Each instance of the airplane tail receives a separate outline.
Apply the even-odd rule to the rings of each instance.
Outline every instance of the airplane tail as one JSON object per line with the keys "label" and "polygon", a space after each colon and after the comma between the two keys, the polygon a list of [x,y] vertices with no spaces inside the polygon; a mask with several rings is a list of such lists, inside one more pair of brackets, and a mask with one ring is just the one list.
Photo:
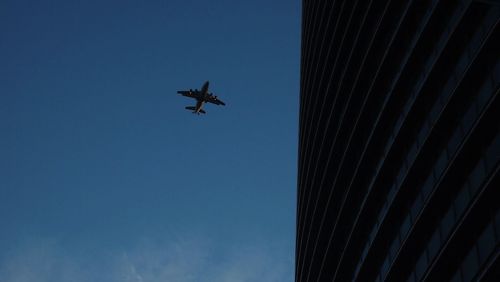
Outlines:
{"label": "airplane tail", "polygon": [[[196,107],[192,106],[189,106],[185,107],[185,109],[190,110],[192,110],[194,114],[195,112],[196,114],[195,110],[196,112]],[[201,113],[206,114],[206,111],[202,109],[200,109],[198,113],[198,114]]]}

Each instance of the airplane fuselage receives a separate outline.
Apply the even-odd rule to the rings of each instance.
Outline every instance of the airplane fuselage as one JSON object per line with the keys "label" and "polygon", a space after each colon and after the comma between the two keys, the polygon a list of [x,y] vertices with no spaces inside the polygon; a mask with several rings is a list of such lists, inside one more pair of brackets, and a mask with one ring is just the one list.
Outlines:
{"label": "airplane fuselage", "polygon": [[209,82],[207,80],[203,85],[200,92],[201,92],[202,96],[203,97],[205,98],[208,93]]}
{"label": "airplane fuselage", "polygon": [[197,99],[197,101],[194,112],[192,113],[200,114],[201,111],[204,103],[206,103],[203,100],[199,99]]}
{"label": "airplane fuselage", "polygon": [[208,81],[204,83],[201,89],[197,94],[198,94],[198,97],[196,99],[197,101],[194,112],[192,113],[200,114],[200,113],[202,110],[203,105],[205,104],[208,97],[209,96],[208,91],[209,86],[209,82]]}

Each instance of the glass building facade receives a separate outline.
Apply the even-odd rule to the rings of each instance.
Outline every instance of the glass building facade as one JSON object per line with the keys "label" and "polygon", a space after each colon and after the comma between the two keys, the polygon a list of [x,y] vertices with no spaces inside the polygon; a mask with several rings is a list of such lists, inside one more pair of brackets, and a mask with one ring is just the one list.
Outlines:
{"label": "glass building facade", "polygon": [[500,1],[436,0],[377,1],[373,0],[303,0],[301,63],[296,261],[296,281],[500,281],[500,5]]}

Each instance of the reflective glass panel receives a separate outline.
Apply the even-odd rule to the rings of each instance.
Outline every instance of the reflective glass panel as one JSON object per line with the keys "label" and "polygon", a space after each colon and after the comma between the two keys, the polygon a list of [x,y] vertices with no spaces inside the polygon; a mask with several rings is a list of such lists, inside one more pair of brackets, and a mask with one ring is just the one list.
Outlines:
{"label": "reflective glass panel", "polygon": [[479,264],[476,249],[474,245],[472,249],[471,249],[463,262],[462,267],[463,277],[465,281],[471,281],[473,277],[477,271]]}
{"label": "reflective glass panel", "polygon": [[436,230],[432,236],[429,242],[428,247],[428,253],[431,261],[438,252],[440,248],[440,241],[439,234],[439,230]]}
{"label": "reflective glass panel", "polygon": [[454,224],[454,213],[452,208],[450,208],[443,218],[441,222],[441,233],[445,239],[446,238],[447,238]]}
{"label": "reflective glass panel", "polygon": [[454,202],[455,212],[457,215],[461,215],[465,210],[468,204],[470,199],[469,194],[469,192],[466,185],[463,185],[456,197]]}
{"label": "reflective glass panel", "polygon": [[494,232],[493,225],[489,224],[483,232],[479,238],[477,243],[479,255],[480,262],[484,262],[490,254],[494,251],[496,242]]}

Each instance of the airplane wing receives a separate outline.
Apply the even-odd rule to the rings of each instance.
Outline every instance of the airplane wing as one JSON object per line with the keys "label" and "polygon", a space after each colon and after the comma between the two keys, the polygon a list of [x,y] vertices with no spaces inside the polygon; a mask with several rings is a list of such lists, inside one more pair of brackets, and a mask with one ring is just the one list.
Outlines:
{"label": "airplane wing", "polygon": [[219,99],[218,100],[217,96],[211,96],[213,97],[209,97],[207,100],[207,102],[212,103],[218,105],[225,105],[225,103]]}
{"label": "airplane wing", "polygon": [[193,91],[177,91],[177,93],[182,95],[183,96],[192,98],[196,98],[196,93]]}

